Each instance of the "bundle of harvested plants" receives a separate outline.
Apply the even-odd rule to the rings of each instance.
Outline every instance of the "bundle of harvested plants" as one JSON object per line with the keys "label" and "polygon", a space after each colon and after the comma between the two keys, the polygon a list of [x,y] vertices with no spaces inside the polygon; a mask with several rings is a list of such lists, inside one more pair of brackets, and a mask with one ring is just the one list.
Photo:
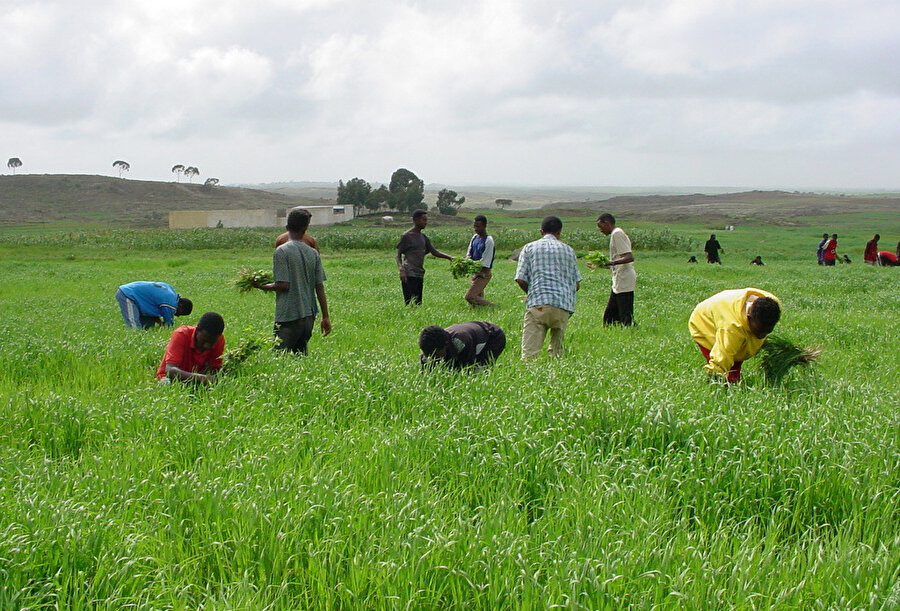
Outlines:
{"label": "bundle of harvested plants", "polygon": [[271,271],[262,269],[258,270],[253,270],[248,268],[244,268],[239,271],[237,278],[234,281],[234,286],[243,292],[251,291],[256,285],[261,284],[269,283],[273,281],[273,275]]}
{"label": "bundle of harvested plants", "polygon": [[816,361],[822,353],[822,349],[818,347],[802,347],[797,345],[785,338],[777,336],[768,336],[761,350],[761,359],[760,364],[765,378],[769,383],[776,384],[780,383],[789,372],[796,366],[801,365],[806,366]]}
{"label": "bundle of harvested plants", "polygon": [[475,261],[467,257],[458,257],[451,260],[450,269],[454,279],[466,277],[479,272],[482,270],[482,265],[480,261]]}
{"label": "bundle of harvested plants", "polygon": [[236,346],[225,351],[222,357],[223,364],[221,369],[221,373],[226,375],[232,373],[254,353],[263,349],[271,348],[274,343],[274,337],[268,335],[252,334],[240,341]]}
{"label": "bundle of harvested plants", "polygon": [[608,256],[604,253],[600,251],[589,251],[584,257],[586,261],[595,267],[602,267],[608,264],[610,260]]}

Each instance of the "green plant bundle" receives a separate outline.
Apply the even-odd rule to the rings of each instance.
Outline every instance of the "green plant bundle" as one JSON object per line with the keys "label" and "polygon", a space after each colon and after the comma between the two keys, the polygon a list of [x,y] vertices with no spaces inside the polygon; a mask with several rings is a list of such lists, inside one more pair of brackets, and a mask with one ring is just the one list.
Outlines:
{"label": "green plant bundle", "polygon": [[242,268],[239,272],[237,277],[234,282],[236,288],[243,292],[248,292],[255,288],[255,285],[260,283],[265,284],[273,281],[273,275],[271,271],[262,269],[258,270],[254,270],[247,268]]}
{"label": "green plant bundle", "polygon": [[590,251],[584,256],[585,260],[594,265],[598,267],[604,266],[608,264],[610,260],[608,256],[600,251]]}
{"label": "green plant bundle", "polygon": [[455,279],[472,275],[481,271],[482,265],[480,261],[475,261],[467,257],[457,257],[452,260],[450,266],[451,273]]}
{"label": "green plant bundle", "polygon": [[232,373],[254,353],[265,348],[270,348],[273,344],[274,338],[270,336],[252,335],[240,341],[236,346],[225,351],[222,357],[223,364],[220,372],[225,375]]}
{"label": "green plant bundle", "polygon": [[821,347],[801,347],[784,338],[777,336],[769,336],[761,350],[761,360],[760,364],[765,378],[768,382],[775,384],[780,383],[793,367],[800,365],[808,365],[816,361],[822,353]]}

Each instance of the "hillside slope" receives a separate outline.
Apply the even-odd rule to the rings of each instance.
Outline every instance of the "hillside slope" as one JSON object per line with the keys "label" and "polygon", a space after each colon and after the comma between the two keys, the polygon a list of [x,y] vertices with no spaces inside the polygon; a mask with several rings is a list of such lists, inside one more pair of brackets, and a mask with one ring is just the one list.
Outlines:
{"label": "hillside slope", "polygon": [[703,194],[658,196],[620,196],[607,199],[582,202],[560,202],[544,206],[560,213],[568,212],[585,214],[606,211],[627,214],[657,221],[716,220],[733,223],[746,222],[770,223],[783,225],[804,224],[803,219],[841,214],[881,212],[885,213],[900,212],[900,198],[895,196],[861,195],[838,195],[776,191],[750,191],[746,192],[709,195]]}
{"label": "hillside slope", "polygon": [[196,184],[132,180],[90,175],[19,175],[15,176],[0,176],[0,224],[22,224],[63,221],[112,223],[136,227],[167,227],[169,211],[188,209],[238,209],[287,208],[299,205],[328,204],[330,200],[280,194],[256,189],[216,186],[211,188]]}

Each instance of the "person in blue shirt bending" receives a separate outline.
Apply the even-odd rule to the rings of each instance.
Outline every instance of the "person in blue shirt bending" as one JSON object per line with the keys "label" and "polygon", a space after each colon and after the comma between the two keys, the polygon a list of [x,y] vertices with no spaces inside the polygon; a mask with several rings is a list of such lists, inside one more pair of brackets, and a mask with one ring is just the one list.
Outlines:
{"label": "person in blue shirt bending", "polygon": [[146,329],[158,325],[172,325],[174,316],[180,316],[189,315],[192,311],[192,301],[181,297],[169,284],[161,282],[135,281],[118,287],[116,295],[125,324],[129,327]]}

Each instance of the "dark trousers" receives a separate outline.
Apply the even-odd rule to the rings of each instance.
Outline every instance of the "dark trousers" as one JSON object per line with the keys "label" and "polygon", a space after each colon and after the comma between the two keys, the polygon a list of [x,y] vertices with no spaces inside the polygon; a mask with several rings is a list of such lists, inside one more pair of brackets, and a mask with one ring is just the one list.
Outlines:
{"label": "dark trousers", "polygon": [[424,278],[407,276],[406,282],[401,282],[405,302],[408,306],[410,303],[421,304],[423,295]]}
{"label": "dark trousers", "polygon": [[603,318],[604,325],[617,324],[621,324],[625,326],[629,326],[633,325],[633,317],[634,291],[629,292],[615,293],[611,292]]}
{"label": "dark trousers", "polygon": [[276,322],[274,328],[274,334],[281,341],[275,348],[295,353],[306,354],[308,342],[311,337],[315,321],[315,315],[291,321],[283,322]]}

